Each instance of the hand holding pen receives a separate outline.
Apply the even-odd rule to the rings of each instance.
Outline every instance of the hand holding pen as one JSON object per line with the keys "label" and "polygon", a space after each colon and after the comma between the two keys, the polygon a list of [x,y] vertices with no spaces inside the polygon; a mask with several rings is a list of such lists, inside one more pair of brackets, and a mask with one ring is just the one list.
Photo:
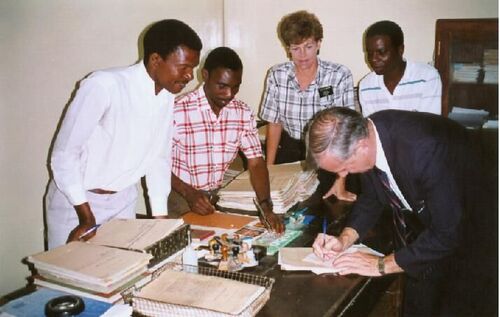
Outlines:
{"label": "hand holding pen", "polygon": [[87,230],[82,234],[80,235],[78,239],[80,240],[84,239],[85,241],[89,238],[92,237],[90,236],[93,232],[94,234],[92,236],[96,234],[95,233],[95,232],[98,228],[100,225],[101,224],[96,224]]}
{"label": "hand holding pen", "polygon": [[70,234],[68,238],[67,242],[74,241],[86,241],[91,238],[95,235],[96,231],[100,225],[93,225],[89,226],[79,225],[73,229]]}
{"label": "hand holding pen", "polygon": [[313,251],[317,256],[325,261],[334,259],[343,249],[343,245],[341,241],[335,237],[326,234],[327,230],[327,217],[324,216],[322,226],[322,233],[318,235],[313,244]]}

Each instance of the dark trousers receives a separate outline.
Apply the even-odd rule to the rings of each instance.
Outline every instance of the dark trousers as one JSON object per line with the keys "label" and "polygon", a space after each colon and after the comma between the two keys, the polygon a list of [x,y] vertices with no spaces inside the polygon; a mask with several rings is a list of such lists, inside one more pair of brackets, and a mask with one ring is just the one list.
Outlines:
{"label": "dark trousers", "polygon": [[275,160],[275,164],[279,164],[288,163],[305,160],[306,156],[306,148],[304,140],[298,140],[291,137],[286,131],[282,131],[277,151]]}
{"label": "dark trousers", "polygon": [[424,317],[431,316],[440,316],[443,298],[446,297],[446,294],[449,287],[448,283],[450,278],[450,273],[448,265],[448,261],[440,261],[440,262],[427,268],[419,277],[412,277],[406,274],[403,305],[403,316],[420,316]]}

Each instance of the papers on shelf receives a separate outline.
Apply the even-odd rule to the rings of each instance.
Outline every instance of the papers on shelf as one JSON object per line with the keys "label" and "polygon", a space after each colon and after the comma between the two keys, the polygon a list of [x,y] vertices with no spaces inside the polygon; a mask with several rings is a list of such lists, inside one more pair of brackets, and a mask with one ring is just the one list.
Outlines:
{"label": "papers on shelf", "polygon": [[479,74],[481,69],[481,65],[473,63],[453,63],[453,81],[459,82],[474,83],[478,81]]}
{"label": "papers on shelf", "polygon": [[[312,195],[316,189],[319,183],[316,172],[313,170],[305,171],[301,162],[296,162],[287,164],[273,165],[268,167],[271,193],[271,198],[274,204],[273,209],[274,213],[284,213],[297,203],[306,199]],[[219,198],[218,205],[222,208],[246,210],[247,211],[257,211],[253,201],[255,197],[255,193],[251,185],[249,172],[245,171],[238,176],[225,187],[218,192]]]}
{"label": "papers on shelf", "polygon": [[489,114],[487,111],[478,109],[473,109],[457,107],[453,107],[451,111],[447,117],[459,123],[468,128],[479,128],[485,123],[487,118]]}
{"label": "papers on shelf", "polygon": [[489,120],[484,123],[483,128],[488,129],[498,129],[498,120]]}
{"label": "papers on shelf", "polygon": [[483,83],[488,84],[498,84],[498,49],[485,49],[483,55],[483,64],[484,76]]}
{"label": "papers on shelf", "polygon": [[142,251],[156,243],[169,235],[185,223],[181,219],[113,219],[108,222],[101,225],[97,231],[96,235],[88,241],[91,243],[106,246],[116,247],[125,249]]}
{"label": "papers on shelf", "polygon": [[232,315],[238,315],[260,296],[265,291],[265,287],[259,286],[224,278],[171,270],[165,270],[155,279],[150,283],[141,289],[134,297],[133,302],[135,310],[142,314],[156,316],[166,315],[172,307],[172,305],[187,308],[196,308],[211,311],[219,312]]}
{"label": "papers on shelf", "polygon": [[[282,248],[279,253],[278,262],[282,270],[297,271],[310,271],[316,274],[333,273],[337,273],[338,271],[332,267],[333,260],[325,261],[314,254],[312,248],[304,248]],[[382,256],[384,255],[362,244],[357,244],[344,251],[343,253],[347,253],[362,252],[378,256]]]}
{"label": "papers on shelf", "polygon": [[33,255],[28,257],[28,261],[33,263],[39,274],[48,280],[52,280],[97,292],[110,293],[146,271],[148,263],[152,256],[149,254],[107,247],[78,241],[74,241],[51,250]]}

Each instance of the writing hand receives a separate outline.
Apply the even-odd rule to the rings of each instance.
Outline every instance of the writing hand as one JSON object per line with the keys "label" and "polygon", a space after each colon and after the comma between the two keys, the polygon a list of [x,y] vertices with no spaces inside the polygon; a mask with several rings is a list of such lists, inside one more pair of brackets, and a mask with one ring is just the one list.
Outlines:
{"label": "writing hand", "polygon": [[320,258],[326,260],[330,260],[334,258],[340,254],[344,249],[343,243],[337,238],[333,236],[321,233],[316,237],[316,238],[313,244],[313,252]]}
{"label": "writing hand", "polygon": [[67,242],[73,241],[77,241],[81,240],[86,241],[95,236],[96,232],[96,230],[94,230],[90,232],[88,232],[89,230],[95,227],[95,221],[93,224],[91,223],[80,224],[73,229],[70,233],[68,237]]}

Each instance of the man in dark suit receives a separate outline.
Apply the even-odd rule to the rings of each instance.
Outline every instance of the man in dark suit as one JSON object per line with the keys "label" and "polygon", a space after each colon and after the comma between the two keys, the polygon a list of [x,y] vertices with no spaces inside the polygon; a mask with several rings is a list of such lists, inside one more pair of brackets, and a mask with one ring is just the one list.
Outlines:
{"label": "man in dark suit", "polygon": [[[310,150],[319,167],[343,176],[349,173],[361,173],[361,193],[354,204],[346,227],[338,237],[319,234],[313,246],[314,252],[320,257],[333,262],[333,266],[343,275],[352,273],[367,276],[380,276],[385,274],[405,272],[406,280],[404,314],[408,316],[465,315],[496,315],[497,285],[497,240],[495,190],[488,191],[487,177],[482,174],[476,144],[468,131],[453,121],[432,114],[393,110],[380,111],[365,119],[357,112],[344,108],[333,108],[321,112],[313,121],[309,137]],[[392,210],[395,252],[383,257],[379,257],[362,253],[339,254],[364,236],[373,226],[384,210],[384,206],[390,206]]]}

